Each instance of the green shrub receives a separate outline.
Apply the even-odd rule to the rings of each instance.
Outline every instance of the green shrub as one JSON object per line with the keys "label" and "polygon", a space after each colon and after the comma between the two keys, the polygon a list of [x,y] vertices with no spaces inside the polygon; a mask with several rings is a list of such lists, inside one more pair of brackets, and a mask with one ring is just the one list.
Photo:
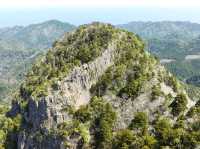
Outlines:
{"label": "green shrub", "polygon": [[85,144],[88,144],[90,140],[90,138],[89,125],[86,123],[84,124],[78,121],[74,120],[73,121],[65,122],[62,123],[58,125],[58,129],[57,131],[58,135],[62,137],[62,138],[66,138],[71,136],[75,133],[79,135],[80,135],[83,140]]}
{"label": "green shrub", "polygon": [[88,122],[88,120],[91,124],[91,126],[95,131],[95,136],[96,146],[99,148],[103,148],[109,145],[112,138],[113,132],[113,127],[116,120],[116,114],[111,105],[103,100],[103,99],[99,97],[99,98],[95,96],[91,99],[89,104],[87,106],[83,106],[78,110],[75,113],[75,118],[83,122]]}
{"label": "green shrub", "polygon": [[116,65],[109,67],[105,73],[104,74],[95,85],[91,87],[90,92],[95,95],[100,96],[104,95],[107,89],[117,92],[121,89],[125,81],[123,79],[124,74],[125,76],[126,69],[126,65],[122,64],[120,64],[118,65],[116,67]]}
{"label": "green shrub", "polygon": [[148,149],[146,148],[151,149],[156,148],[157,142],[157,141],[154,136],[148,135],[141,136],[139,135],[135,135],[132,130],[124,129],[117,132],[116,133],[113,139],[112,148],[115,149]]}
{"label": "green shrub", "polygon": [[195,121],[192,125],[192,127],[193,131],[200,132],[200,120]]}
{"label": "green shrub", "polygon": [[8,109],[5,107],[0,107],[0,112],[1,110],[0,115],[0,148],[4,149],[5,148],[15,148],[17,143],[17,140],[15,139],[13,139],[12,135],[16,134],[18,131],[19,133],[19,131],[21,127],[22,119],[21,115],[17,115],[14,119],[6,117],[5,115]]}
{"label": "green shrub", "polygon": [[153,149],[151,148],[156,148],[157,142],[156,138],[154,136],[148,135],[146,135],[142,137],[144,143],[143,148],[143,149],[146,148]]}
{"label": "green shrub", "polygon": [[142,88],[143,84],[146,79],[145,76],[142,76],[136,79],[133,79],[129,81],[128,82],[126,86],[120,90],[119,95],[122,96],[123,96],[123,94],[129,95],[127,96],[130,97],[133,99],[137,97],[139,95]]}
{"label": "green shrub", "polygon": [[97,144],[98,147],[101,148],[106,148],[106,147],[111,145],[111,142],[110,142],[112,139],[113,133],[113,129],[112,131],[115,122],[116,120],[116,114],[113,110],[110,104],[106,103],[102,112],[100,115],[100,117],[96,119],[96,126],[98,129],[95,136]]}
{"label": "green shrub", "polygon": [[121,130],[117,132],[116,133],[113,139],[112,144],[112,148],[115,149],[129,149],[133,148],[133,145],[132,145],[136,139],[137,135],[136,137],[132,131],[127,129],[122,129],[124,130]]}
{"label": "green shrub", "polygon": [[155,126],[156,134],[155,132],[157,140],[161,141],[160,142],[160,144],[166,145],[168,140],[167,140],[169,135],[171,131],[172,125],[169,120],[170,119],[163,118],[165,119],[160,119],[156,122]]}
{"label": "green shrub", "polygon": [[141,129],[142,131],[142,133],[146,133],[147,132],[148,124],[148,118],[146,113],[142,112],[137,112],[139,113],[136,113],[133,120],[132,120],[130,125],[129,128],[134,130],[135,129]]}
{"label": "green shrub", "polygon": [[86,122],[92,119],[92,112],[89,106],[81,106],[75,113],[75,118],[79,120],[84,123],[85,122]]}
{"label": "green shrub", "polygon": [[154,85],[152,88],[151,99],[154,100],[158,97],[164,95],[164,94],[161,90],[161,89],[160,85]]}
{"label": "green shrub", "polygon": [[175,100],[171,103],[170,107],[172,108],[172,113],[174,116],[178,116],[179,115],[185,111],[187,107],[187,99],[186,95],[182,93],[183,94],[178,94],[175,98]]}

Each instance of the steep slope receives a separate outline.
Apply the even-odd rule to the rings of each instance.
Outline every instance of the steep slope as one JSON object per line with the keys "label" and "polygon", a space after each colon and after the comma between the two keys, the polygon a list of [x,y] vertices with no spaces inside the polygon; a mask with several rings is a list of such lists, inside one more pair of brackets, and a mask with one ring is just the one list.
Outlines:
{"label": "steep slope", "polygon": [[0,29],[0,57],[1,61],[0,66],[0,100],[9,96],[9,91],[13,89],[23,77],[24,73],[28,70],[30,65],[32,64],[36,57],[37,57],[46,50],[45,49],[49,48],[55,40],[61,37],[65,32],[73,30],[76,27],[67,23],[60,22],[55,20],[51,20],[43,23],[31,25],[25,27],[17,26],[12,28],[8,28]]}
{"label": "steep slope", "polygon": [[[195,103],[190,100],[179,82],[168,72],[148,53],[144,51],[144,44],[139,37],[132,33],[123,30],[117,29],[108,24],[97,23],[93,23],[88,25],[83,25],[74,31],[65,35],[62,39],[54,43],[53,48],[48,51],[45,57],[36,63],[28,74],[13,102],[12,108],[7,114],[8,117],[14,118],[17,126],[7,134],[8,144],[16,146],[20,149],[31,148],[43,149],[82,148],[137,148],[159,148],[168,146],[174,148],[193,148],[198,145],[198,138],[199,132],[195,135],[190,135],[188,131],[192,132],[189,126],[185,128],[178,125],[180,120],[186,123],[184,118],[186,113]],[[9,137],[14,135],[15,133],[15,137]]]}

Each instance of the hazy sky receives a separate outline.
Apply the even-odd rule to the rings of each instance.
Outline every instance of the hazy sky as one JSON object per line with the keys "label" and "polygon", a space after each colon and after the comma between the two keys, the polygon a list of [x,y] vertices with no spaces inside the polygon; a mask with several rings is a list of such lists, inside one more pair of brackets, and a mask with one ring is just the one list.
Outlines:
{"label": "hazy sky", "polygon": [[77,25],[94,21],[98,21],[109,22],[115,24],[126,23],[132,21],[157,21],[168,20],[189,21],[196,22],[200,23],[200,0],[97,0],[35,0],[0,0],[0,27],[19,25],[24,25],[41,22],[52,19],[56,19],[67,22]]}

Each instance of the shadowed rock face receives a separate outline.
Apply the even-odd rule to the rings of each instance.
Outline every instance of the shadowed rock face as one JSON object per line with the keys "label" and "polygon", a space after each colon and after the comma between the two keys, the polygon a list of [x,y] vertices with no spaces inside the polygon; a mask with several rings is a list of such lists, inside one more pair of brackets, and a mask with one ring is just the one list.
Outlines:
{"label": "shadowed rock face", "polygon": [[[118,130],[127,128],[130,124],[136,112],[141,111],[146,112],[149,116],[150,121],[154,120],[158,113],[170,117],[171,115],[166,107],[166,96],[170,94],[172,99],[168,104],[170,104],[178,93],[185,91],[181,89],[174,90],[172,85],[166,83],[163,78],[167,76],[170,77],[171,75],[165,71],[164,67],[159,65],[153,57],[143,51],[142,41],[137,37],[122,30],[112,28],[108,30],[103,29],[102,32],[111,32],[111,33],[115,32],[116,36],[112,40],[108,41],[107,45],[98,56],[86,63],[83,63],[71,69],[67,75],[57,81],[57,87],[55,88],[48,86],[47,95],[42,97],[35,97],[28,95],[22,91],[21,95],[23,99],[22,100],[27,102],[27,106],[26,109],[22,109],[20,101],[14,103],[12,109],[9,113],[12,117],[19,113],[22,115],[25,121],[22,125],[23,130],[18,133],[18,149],[59,149],[66,148],[78,149],[84,147],[85,140],[90,140],[87,142],[93,144],[94,134],[95,128],[90,127],[85,131],[86,124],[79,125],[76,131],[64,138],[60,136],[58,128],[67,126],[67,122],[76,121],[74,113],[84,106],[89,105],[93,96],[98,96],[98,94],[90,90],[98,85],[106,86],[104,92],[100,97],[107,103],[109,103],[116,113],[117,117],[113,130]],[[96,34],[99,32],[99,28],[105,28],[109,26],[105,24],[94,23],[83,27],[85,29],[78,32],[80,34],[85,31],[91,30],[93,31],[85,34],[81,39],[85,39],[87,45],[91,41],[86,39],[90,37],[90,34]],[[158,86],[163,94],[158,95],[152,100],[153,86]],[[131,82],[136,83],[133,81],[138,81],[136,85],[132,88],[120,95],[123,90]],[[138,78],[130,79],[131,76],[137,76],[136,72],[141,69],[145,69],[141,71],[145,76],[144,79],[142,75]],[[140,88],[136,95],[129,95],[128,93],[136,88],[139,83]],[[119,71],[113,71],[117,68],[121,68],[122,65],[125,69]],[[78,46],[75,38],[75,42],[71,41],[74,47]],[[62,40],[58,42],[62,42],[69,36],[68,35]],[[100,82],[105,78],[107,79],[104,83]],[[109,80],[105,76],[110,74]],[[123,83],[119,86],[119,79]],[[53,50],[56,51],[58,47],[54,47]],[[128,58],[124,60],[124,54]],[[82,132],[80,133],[79,127],[81,127]],[[84,137],[80,135],[84,132]],[[69,47],[65,47],[62,49],[66,49]],[[122,72],[123,76],[119,76]],[[93,115],[98,114],[98,111]],[[74,32],[71,33],[73,36]],[[131,56],[133,54],[133,59]]]}
{"label": "shadowed rock face", "polygon": [[21,132],[18,137],[18,144],[17,148],[22,149],[39,149],[37,148],[46,149],[65,149],[65,148],[62,144],[61,140],[60,139],[55,137],[53,138],[47,138],[43,141],[40,143],[36,143],[31,139],[33,138],[27,138],[27,134],[26,134],[22,132]]}

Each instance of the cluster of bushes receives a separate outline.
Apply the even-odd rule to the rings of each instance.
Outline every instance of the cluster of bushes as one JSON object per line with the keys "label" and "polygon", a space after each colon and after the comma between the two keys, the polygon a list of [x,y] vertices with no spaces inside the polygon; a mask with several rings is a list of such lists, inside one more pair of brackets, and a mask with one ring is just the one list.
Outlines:
{"label": "cluster of bushes", "polygon": [[[199,127],[200,123],[196,122],[188,129],[185,128],[183,120],[178,120],[173,126],[170,120],[166,118],[159,118],[154,122],[152,124],[151,131],[149,131],[145,128],[149,128],[148,121],[145,113],[140,112],[136,114],[136,115],[132,122],[132,126],[128,129],[124,129],[116,132],[113,138],[113,142],[112,147],[114,149],[147,149],[168,148],[177,148],[188,149],[192,149],[198,146],[200,142],[199,135],[200,137],[200,131]],[[146,129],[145,134],[144,132],[144,128]],[[137,132],[138,128],[140,128],[139,131],[138,130]]]}
{"label": "cluster of bushes", "polygon": [[5,115],[8,110],[8,108],[4,107],[0,107],[0,149],[11,148],[15,148],[16,146],[17,141],[15,137],[14,139],[12,136],[17,134],[16,133],[20,130],[21,122],[22,120],[21,115],[18,115],[14,118],[9,118],[5,116]]}
{"label": "cluster of bushes", "polygon": [[62,78],[67,75],[67,74],[74,66],[78,66],[82,63],[87,63],[93,60],[97,57],[106,49],[108,45],[116,36],[118,30],[113,28],[111,25],[104,25],[97,23],[88,26],[84,25],[82,26],[75,31],[68,35],[63,41],[55,42],[54,45],[55,46],[53,49],[49,50],[45,57],[43,58],[37,63],[33,66],[31,71],[27,74],[25,83],[21,87],[21,91],[28,95],[39,97],[47,95],[47,88],[51,86],[54,81]]}
{"label": "cluster of bushes", "polygon": [[89,124],[85,123],[86,124],[79,122],[81,121],[76,120],[72,120],[74,121],[64,122],[58,125],[58,127],[57,134],[63,138],[64,139],[73,135],[76,134],[80,135],[83,141],[83,143],[88,144],[90,140]]}
{"label": "cluster of bushes", "polygon": [[138,112],[138,114],[137,112],[134,118],[131,122],[130,126],[128,127],[132,130],[138,130],[142,132],[142,134],[146,134],[148,127],[148,118],[146,113],[142,112]]}
{"label": "cluster of bushes", "polygon": [[148,135],[146,135],[142,136],[138,135],[133,131],[129,129],[124,129],[119,131],[118,131],[114,137],[112,142],[112,149],[151,149],[155,148],[157,141],[154,136]]}
{"label": "cluster of bushes", "polygon": [[96,146],[98,146],[98,148],[107,148],[111,142],[110,141],[112,140],[113,134],[113,129],[116,118],[116,114],[112,109],[111,105],[110,104],[106,104],[105,107],[104,112],[103,110],[99,118],[97,118],[95,123],[96,127],[95,125],[96,132],[95,136],[96,140]]}
{"label": "cluster of bushes", "polygon": [[159,142],[158,143],[159,146],[168,146],[172,148],[181,148],[186,149],[191,148],[191,149],[196,147],[200,142],[198,141],[200,141],[198,137],[200,136],[200,131],[195,131],[195,130],[191,128],[187,129],[185,127],[183,122],[182,124],[182,120],[178,120],[176,124],[174,125],[172,125],[168,119],[160,119],[157,123],[156,121],[155,130],[156,131],[155,133],[156,137]]}
{"label": "cluster of bushes", "polygon": [[129,97],[133,98],[133,99],[137,97],[140,93],[140,91],[142,87],[143,83],[145,80],[145,78],[141,76],[139,79],[138,77],[135,81],[134,79],[130,80],[130,83],[129,80],[125,87],[121,89],[119,94],[122,98],[124,94],[128,96]]}
{"label": "cluster of bushes", "polygon": [[[129,62],[128,60],[127,63],[127,72],[126,85],[119,91],[119,95],[122,97],[125,93],[125,95],[132,98],[133,99],[137,97],[140,93],[143,86],[144,82],[149,81],[153,76],[152,70],[154,63],[155,65],[153,57],[149,56],[147,53],[143,53],[136,56],[137,57],[132,57]],[[135,59],[135,62],[138,62],[138,64],[134,64],[133,59]]]}
{"label": "cluster of bushes", "polygon": [[186,110],[187,106],[187,98],[185,94],[181,93],[182,94],[178,94],[175,98],[175,100],[171,103],[170,107],[172,108],[172,111],[171,111],[174,116],[179,116],[180,114],[184,114],[182,113]]}
{"label": "cluster of bushes", "polygon": [[75,117],[83,122],[91,121],[91,128],[94,129],[95,133],[94,135],[95,137],[96,143],[95,143],[98,148],[106,148],[110,142],[112,138],[114,124],[116,119],[116,114],[111,105],[102,100],[101,98],[93,97],[91,100],[90,104],[85,107],[80,108],[75,114]]}
{"label": "cluster of bushes", "polygon": [[110,67],[101,77],[96,84],[91,87],[90,92],[95,95],[100,96],[104,95],[107,90],[111,90],[117,93],[124,85],[125,83],[124,79],[125,80],[126,65],[125,64],[121,64],[119,65],[115,65]]}

